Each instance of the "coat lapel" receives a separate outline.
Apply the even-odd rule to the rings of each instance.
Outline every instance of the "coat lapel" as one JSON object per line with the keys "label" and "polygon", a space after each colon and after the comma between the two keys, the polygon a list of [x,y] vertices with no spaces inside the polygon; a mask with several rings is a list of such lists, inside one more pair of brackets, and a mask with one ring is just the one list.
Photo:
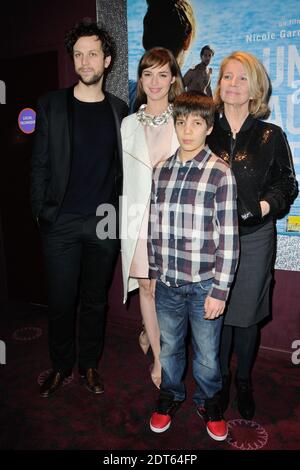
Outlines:
{"label": "coat lapel", "polygon": [[[151,162],[144,129],[143,125],[139,123],[136,117],[134,118],[130,124],[130,129],[126,132],[127,136],[123,138],[123,150],[133,158],[134,158],[145,165],[152,171],[152,166]],[[171,152],[170,156],[173,155],[179,146],[178,140],[174,128],[173,132],[171,146]]]}
{"label": "coat lapel", "polygon": [[152,170],[152,166],[149,153],[144,130],[143,125],[139,123],[137,119],[135,119],[132,125],[130,134],[126,140],[125,138],[124,146],[124,150],[134,158],[148,167]]}
{"label": "coat lapel", "polygon": [[113,98],[111,94],[106,92],[105,95],[111,107],[114,118],[116,131],[117,141],[117,156],[120,167],[121,169],[122,165],[122,149],[121,136],[119,131],[121,124],[122,118],[123,117],[118,114],[117,110],[114,105],[113,100]]}
{"label": "coat lapel", "polygon": [[68,125],[67,127],[68,129],[68,135],[66,136],[66,140],[68,140],[69,144],[70,151],[69,154],[70,164],[72,159],[73,151],[73,108],[74,90],[74,86],[73,86],[67,89],[67,104],[66,109]]}

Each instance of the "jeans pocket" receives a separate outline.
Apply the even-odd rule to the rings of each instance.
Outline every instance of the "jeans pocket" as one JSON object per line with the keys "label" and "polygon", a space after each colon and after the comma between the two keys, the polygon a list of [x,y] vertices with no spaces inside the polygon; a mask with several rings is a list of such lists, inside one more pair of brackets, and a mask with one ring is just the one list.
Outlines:
{"label": "jeans pocket", "polygon": [[199,281],[199,287],[203,290],[207,292],[210,290],[212,283],[212,277],[211,279],[203,280],[204,281]]}

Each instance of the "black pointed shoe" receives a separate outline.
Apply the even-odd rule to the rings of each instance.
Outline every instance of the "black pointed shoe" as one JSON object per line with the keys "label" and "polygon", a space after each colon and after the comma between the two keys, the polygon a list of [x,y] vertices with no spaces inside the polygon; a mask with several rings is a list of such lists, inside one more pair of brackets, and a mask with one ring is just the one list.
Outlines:
{"label": "black pointed shoe", "polygon": [[223,375],[222,378],[222,388],[219,394],[219,401],[222,412],[224,414],[227,409],[229,404],[230,398],[231,375],[231,373],[230,372],[228,375]]}
{"label": "black pointed shoe", "polygon": [[104,388],[103,381],[100,377],[98,371],[94,368],[88,368],[85,372],[81,373],[80,374],[83,382],[86,388],[91,392],[95,394],[100,394],[104,392]]}
{"label": "black pointed shoe", "polygon": [[249,380],[245,380],[237,379],[236,382],[237,390],[237,394],[236,401],[239,412],[242,418],[250,420],[254,417],[255,411],[255,404],[251,384]]}
{"label": "black pointed shoe", "polygon": [[55,393],[63,384],[63,382],[65,378],[65,376],[61,374],[62,373],[56,371],[52,371],[41,386],[40,389],[40,396],[47,398]]}

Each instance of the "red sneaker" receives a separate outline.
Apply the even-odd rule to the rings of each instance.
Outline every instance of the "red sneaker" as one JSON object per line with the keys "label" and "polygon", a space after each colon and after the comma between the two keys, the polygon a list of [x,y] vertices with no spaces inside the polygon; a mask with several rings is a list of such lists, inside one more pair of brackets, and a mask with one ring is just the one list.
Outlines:
{"label": "red sneaker", "polygon": [[158,406],[155,412],[153,412],[150,421],[150,428],[153,432],[160,433],[165,432],[171,426],[172,417],[181,405],[182,401],[176,401],[172,400],[172,401],[168,403],[159,401]]}
{"label": "red sneaker", "polygon": [[153,432],[160,433],[164,432],[170,427],[171,423],[171,416],[168,414],[161,414],[157,412],[154,412],[151,417],[150,422],[150,428]]}
{"label": "red sneaker", "polygon": [[228,434],[228,428],[227,424],[222,415],[221,409],[217,399],[213,398],[205,400],[205,406],[197,406],[197,414],[205,421],[206,425],[206,429],[208,433],[211,438],[218,441],[222,441],[226,439]]}

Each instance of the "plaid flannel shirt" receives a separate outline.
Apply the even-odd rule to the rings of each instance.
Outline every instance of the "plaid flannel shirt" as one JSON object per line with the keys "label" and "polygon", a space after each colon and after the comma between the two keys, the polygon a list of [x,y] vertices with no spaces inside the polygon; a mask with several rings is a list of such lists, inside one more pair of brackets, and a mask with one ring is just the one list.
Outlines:
{"label": "plaid flannel shirt", "polygon": [[160,166],[154,169],[151,196],[148,235],[149,278],[158,278],[169,286],[176,287],[190,283],[214,278],[209,295],[217,299],[226,300],[233,280],[237,264],[239,251],[238,222],[236,204],[236,184],[232,171],[226,163],[211,152],[206,145],[203,150],[193,159],[184,163],[180,160],[178,151]]}

